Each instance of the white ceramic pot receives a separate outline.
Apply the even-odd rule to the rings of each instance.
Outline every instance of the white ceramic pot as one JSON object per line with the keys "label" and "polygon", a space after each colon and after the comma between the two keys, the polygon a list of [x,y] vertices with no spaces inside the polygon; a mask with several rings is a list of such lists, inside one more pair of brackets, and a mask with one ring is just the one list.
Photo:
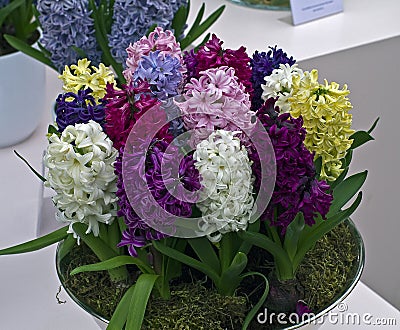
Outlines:
{"label": "white ceramic pot", "polygon": [[0,56],[0,148],[7,147],[18,143],[29,137],[39,125],[44,110],[45,96],[45,66],[38,61],[20,52]]}

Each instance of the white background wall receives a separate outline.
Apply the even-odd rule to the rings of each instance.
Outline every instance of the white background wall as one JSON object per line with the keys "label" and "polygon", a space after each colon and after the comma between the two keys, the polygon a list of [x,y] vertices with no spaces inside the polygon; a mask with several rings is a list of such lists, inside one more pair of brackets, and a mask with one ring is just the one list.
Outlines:
{"label": "white background wall", "polygon": [[380,121],[373,134],[376,139],[355,152],[352,165],[352,172],[360,171],[365,169],[369,170],[367,181],[363,189],[364,194],[362,204],[352,217],[360,230],[366,244],[366,265],[362,279],[368,285],[394,305],[400,309],[400,185],[400,42],[400,37],[390,39],[340,52],[299,62],[300,67],[309,70],[316,67],[319,71],[319,76],[321,81],[326,77],[330,81],[335,81],[341,84],[347,83],[351,92],[349,97],[353,105],[353,121],[355,129],[363,129],[367,130],[376,118],[380,116]]}

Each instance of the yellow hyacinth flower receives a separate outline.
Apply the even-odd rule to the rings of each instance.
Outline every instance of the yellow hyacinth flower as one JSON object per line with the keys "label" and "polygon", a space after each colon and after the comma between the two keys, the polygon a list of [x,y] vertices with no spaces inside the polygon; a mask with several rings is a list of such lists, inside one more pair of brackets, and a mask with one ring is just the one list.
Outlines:
{"label": "yellow hyacinth flower", "polygon": [[63,91],[76,93],[82,89],[91,88],[93,92],[91,93],[96,100],[97,101],[105,96],[107,83],[111,83],[115,86],[116,84],[114,75],[112,71],[102,63],[100,63],[98,68],[94,66],[89,67],[91,62],[85,58],[78,61],[77,65],[75,64],[69,66],[65,66],[63,73],[59,77],[63,82]]}
{"label": "yellow hyacinth flower", "polygon": [[295,118],[302,116],[304,121],[303,125],[307,132],[304,143],[311,152],[315,152],[315,158],[322,157],[321,179],[332,181],[336,179],[343,171],[341,161],[345,156],[352,143],[350,137],[355,131],[351,129],[352,119],[352,115],[348,113],[352,106],[347,97],[349,91],[345,84],[342,88],[335,82],[329,83],[325,80],[324,84],[318,83],[318,70],[313,70],[310,72],[305,72],[303,77],[297,76],[293,77],[292,93],[288,100],[290,104],[290,114]]}

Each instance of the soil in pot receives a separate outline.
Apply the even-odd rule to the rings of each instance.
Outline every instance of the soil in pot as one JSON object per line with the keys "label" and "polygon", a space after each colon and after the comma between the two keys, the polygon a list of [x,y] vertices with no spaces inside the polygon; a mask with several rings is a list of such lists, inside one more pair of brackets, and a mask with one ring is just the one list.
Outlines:
{"label": "soil in pot", "polygon": [[[225,297],[218,294],[202,274],[192,270],[184,269],[182,277],[171,284],[171,299],[152,298],[149,302],[142,330],[177,329],[186,329],[195,330],[206,329],[225,330],[239,330],[248,311],[258,300],[264,289],[264,284],[256,277],[246,279],[242,284],[236,297]],[[301,299],[306,301],[312,312],[316,314],[338,298],[357,270],[356,262],[359,254],[358,244],[351,229],[347,223],[340,225],[320,240],[308,254],[299,269],[297,277],[288,288],[284,286],[282,290],[290,295],[294,295],[294,301]],[[97,272],[83,273],[72,276],[68,275],[69,271],[80,265],[97,262],[97,258],[82,244],[73,249],[71,253],[63,259],[65,281],[64,285],[80,300],[97,314],[109,319],[113,311],[127,288],[127,283],[120,283],[116,285],[109,280],[107,272]],[[272,264],[267,253],[254,247],[249,256],[249,269],[259,271],[271,277]],[[254,319],[249,329],[254,330],[279,328],[279,324],[267,325],[261,325]],[[137,275],[132,267],[132,282]],[[271,280],[270,287],[278,286]],[[264,310],[268,303],[260,311]]]}

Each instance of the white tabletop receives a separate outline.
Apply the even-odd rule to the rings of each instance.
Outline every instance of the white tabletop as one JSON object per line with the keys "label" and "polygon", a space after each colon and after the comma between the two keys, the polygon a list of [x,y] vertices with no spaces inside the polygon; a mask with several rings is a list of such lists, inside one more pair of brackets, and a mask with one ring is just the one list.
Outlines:
{"label": "white tabletop", "polygon": [[[207,0],[206,4],[208,13],[223,3],[227,4],[227,9],[223,18],[213,29],[225,41],[226,47],[238,47],[244,43],[247,45],[250,53],[265,46],[277,44],[299,60],[303,60],[317,56],[400,35],[400,20],[396,17],[400,11],[400,3],[395,0],[383,0],[376,2],[376,8],[371,7],[374,2],[369,2],[368,6],[363,5],[364,0],[345,0],[345,13],[295,27],[291,25],[288,12],[267,12],[248,9],[217,0]],[[55,245],[37,252],[21,255],[0,257],[0,330],[54,330],[85,330],[98,329],[93,319],[68,299],[65,293],[61,293],[60,298],[67,300],[66,304],[59,305],[55,297],[59,287],[54,265]],[[26,157],[35,168],[40,169],[42,152],[47,144],[45,133],[51,120],[50,110],[57,94],[60,90],[59,84],[55,82],[55,73],[48,71],[46,105],[40,126],[29,139],[18,145],[0,150],[0,208],[2,212],[0,223],[0,248],[8,246],[34,238],[36,231],[40,187],[41,183],[13,153],[14,149]],[[382,321],[387,323],[394,319],[397,326],[385,326],[385,328],[400,328],[400,312],[365,285],[360,282],[346,300],[347,311],[338,316],[339,320],[348,319],[352,320],[352,314],[356,313],[372,322]],[[367,325],[363,320],[359,326],[351,323],[334,324],[328,320],[321,329],[340,328],[344,327],[364,329],[381,328],[377,325]],[[194,8],[201,0],[192,0]],[[371,22],[367,27],[365,22]]]}
{"label": "white tabletop", "polygon": [[400,1],[394,0],[369,1],[363,0],[344,0],[344,12],[293,27],[290,11],[273,11],[259,10],[236,5],[224,0],[192,0],[192,17],[202,2],[206,3],[206,10],[208,14],[223,4],[227,6],[220,20],[212,27],[212,31],[223,41],[225,48],[231,48],[235,49],[243,45],[246,46],[250,55],[256,50],[265,51],[268,46],[277,45],[299,61],[304,60],[370,43],[400,35]]}

